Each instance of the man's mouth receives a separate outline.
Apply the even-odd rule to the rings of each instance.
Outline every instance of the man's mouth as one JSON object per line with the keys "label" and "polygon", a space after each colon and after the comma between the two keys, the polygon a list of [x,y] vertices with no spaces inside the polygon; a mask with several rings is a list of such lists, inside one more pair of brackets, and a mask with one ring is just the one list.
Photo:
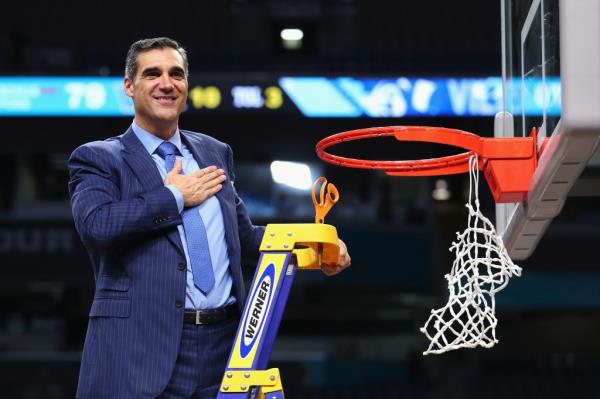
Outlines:
{"label": "man's mouth", "polygon": [[164,105],[170,105],[174,104],[177,98],[178,97],[172,96],[153,96],[153,98],[161,104]]}

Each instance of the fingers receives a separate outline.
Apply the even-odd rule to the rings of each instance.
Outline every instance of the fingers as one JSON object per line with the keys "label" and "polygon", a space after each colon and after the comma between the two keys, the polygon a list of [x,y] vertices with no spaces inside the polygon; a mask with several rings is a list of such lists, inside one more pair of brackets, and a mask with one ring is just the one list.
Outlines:
{"label": "fingers", "polygon": [[350,266],[351,262],[351,259],[346,246],[344,242],[340,239],[338,238],[340,250],[338,262],[338,265],[342,266],[344,268]]}
{"label": "fingers", "polygon": [[218,170],[208,173],[198,179],[203,184],[209,186],[211,186],[215,184],[219,184],[226,180],[226,177],[223,170],[222,169],[218,169]]}
{"label": "fingers", "polygon": [[222,183],[227,179],[223,169],[218,169],[214,166],[210,166],[189,175],[195,180],[194,189],[195,195],[198,200],[194,201],[198,204],[213,196],[221,190],[223,186]]}
{"label": "fingers", "polygon": [[208,189],[207,188],[206,194],[207,192],[207,198],[213,195],[214,195],[222,189],[222,185],[220,184],[215,185],[215,186]]}
{"label": "fingers", "polygon": [[200,178],[208,174],[218,170],[223,171],[222,169],[217,169],[217,167],[213,165],[212,165],[205,168],[203,168],[195,172],[189,174],[188,176],[191,176],[195,177]]}
{"label": "fingers", "polygon": [[220,175],[215,172],[213,172],[201,178],[197,178],[197,187],[196,185],[198,191],[204,192],[209,195],[213,194],[219,191],[222,187],[222,183],[226,180],[226,176],[224,174]]}
{"label": "fingers", "polygon": [[347,268],[351,265],[351,259],[348,253],[347,248],[345,244],[342,240],[338,239],[339,243],[340,255],[339,253],[338,263],[334,265],[332,264],[322,264],[321,269],[324,274],[328,276],[332,276],[337,274]]}
{"label": "fingers", "polygon": [[340,265],[336,265],[324,264],[321,267],[322,272],[326,275],[328,276],[332,276],[337,274],[341,272],[343,269]]}
{"label": "fingers", "polygon": [[348,254],[341,256],[340,257],[338,261],[338,265],[342,266],[344,268],[349,267],[351,264],[351,260]]}
{"label": "fingers", "polygon": [[167,173],[172,174],[180,174],[182,169],[182,162],[180,158],[176,159],[172,169]]}
{"label": "fingers", "polygon": [[223,169],[219,169],[215,166],[209,166],[193,173],[186,175],[197,179],[200,184],[205,188],[211,188],[218,184],[220,184],[226,180],[225,173]]}
{"label": "fingers", "polygon": [[165,184],[171,184],[175,185],[181,192],[181,188],[177,183],[179,177],[182,169],[182,163],[181,159],[176,159],[172,168],[167,174],[165,178]]}

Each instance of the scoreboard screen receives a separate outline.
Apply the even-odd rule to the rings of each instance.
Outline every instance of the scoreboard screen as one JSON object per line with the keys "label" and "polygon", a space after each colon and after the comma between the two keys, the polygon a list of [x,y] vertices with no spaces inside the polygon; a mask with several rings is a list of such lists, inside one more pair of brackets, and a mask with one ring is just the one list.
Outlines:
{"label": "scoreboard screen", "polygon": [[[454,78],[450,77],[434,78],[389,77],[371,78],[347,77],[313,77],[269,76],[249,78],[244,76],[192,76],[189,81],[188,101],[185,112],[192,113],[229,115],[276,114],[314,118],[323,117],[368,118],[457,116],[461,117],[480,116],[492,116],[502,109],[502,81],[500,77]],[[133,101],[125,95],[122,77],[0,77],[0,117],[65,116],[100,117],[133,116]],[[558,77],[540,78],[533,77],[521,84],[512,107],[527,115],[541,115],[544,109],[552,115],[560,115],[560,81]]]}

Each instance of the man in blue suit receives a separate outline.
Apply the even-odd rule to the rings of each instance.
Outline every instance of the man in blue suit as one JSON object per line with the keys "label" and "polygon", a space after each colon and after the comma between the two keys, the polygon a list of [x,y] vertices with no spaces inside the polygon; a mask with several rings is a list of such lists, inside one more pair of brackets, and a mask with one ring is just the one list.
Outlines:
{"label": "man in blue suit", "polygon": [[[139,40],[130,47],[126,62],[125,91],[133,100],[135,112],[134,121],[124,134],[104,141],[85,144],[74,151],[69,162],[71,203],[76,227],[92,261],[96,286],[83,353],[77,397],[93,399],[172,398],[215,398],[233,340],[245,296],[241,267],[241,252],[257,252],[264,231],[263,227],[253,225],[233,185],[233,154],[228,145],[206,135],[178,129],[178,120],[186,102],[188,90],[188,65],[186,51],[176,42],[167,38]],[[326,274],[335,274],[350,265],[350,258],[342,241],[339,264],[323,267]]]}

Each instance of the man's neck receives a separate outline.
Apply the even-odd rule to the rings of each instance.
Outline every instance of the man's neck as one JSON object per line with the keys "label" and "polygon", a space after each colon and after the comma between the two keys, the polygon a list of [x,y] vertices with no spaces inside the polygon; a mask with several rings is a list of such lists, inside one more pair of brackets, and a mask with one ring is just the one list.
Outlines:
{"label": "man's neck", "polygon": [[152,134],[164,140],[168,140],[175,134],[177,127],[177,122],[173,123],[158,124],[156,123],[150,124],[136,117],[134,119],[136,124],[143,129]]}

